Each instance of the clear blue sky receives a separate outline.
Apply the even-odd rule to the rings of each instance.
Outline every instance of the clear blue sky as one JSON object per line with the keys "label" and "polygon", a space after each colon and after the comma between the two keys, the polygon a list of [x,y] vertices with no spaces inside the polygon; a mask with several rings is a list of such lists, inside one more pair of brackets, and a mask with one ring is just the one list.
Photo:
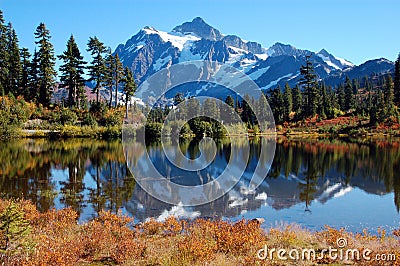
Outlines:
{"label": "clear blue sky", "polygon": [[118,44],[124,43],[147,24],[160,30],[169,31],[175,26],[199,16],[212,26],[218,29],[224,34],[235,34],[245,39],[259,42],[264,47],[268,47],[277,42],[289,43],[299,48],[317,51],[324,48],[333,54],[359,64],[369,59],[383,57],[394,61],[400,51],[400,1],[378,0],[343,0],[333,1],[329,0],[311,1],[304,0],[244,1],[225,0],[215,1],[205,0],[201,1],[153,0],[118,0],[112,1],[98,0],[0,0],[0,8],[3,12],[6,22],[11,21],[18,34],[20,46],[27,47],[32,51],[34,47],[34,31],[40,22],[44,22],[50,31],[56,54],[62,53],[70,34],[74,34],[79,46],[87,61],[91,60],[85,51],[88,38],[95,35],[114,50]]}

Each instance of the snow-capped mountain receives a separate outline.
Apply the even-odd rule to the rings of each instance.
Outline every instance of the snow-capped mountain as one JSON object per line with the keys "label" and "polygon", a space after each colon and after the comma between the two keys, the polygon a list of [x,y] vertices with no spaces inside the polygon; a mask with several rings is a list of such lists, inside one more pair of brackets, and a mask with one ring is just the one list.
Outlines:
{"label": "snow-capped mountain", "polygon": [[[297,83],[300,75],[299,69],[305,62],[306,55],[310,55],[317,74],[321,80],[325,80],[330,85],[336,85],[343,81],[348,74],[351,78],[368,76],[373,73],[378,74],[392,71],[394,63],[384,59],[369,61],[362,65],[356,66],[347,60],[336,57],[323,49],[317,53],[311,51],[298,49],[290,45],[280,43],[276,43],[269,48],[263,48],[258,42],[246,41],[235,35],[224,35],[198,17],[191,21],[175,27],[171,32],[160,31],[152,27],[145,27],[132,37],[125,44],[121,44],[115,49],[124,65],[129,67],[133,70],[136,81],[140,84],[149,77],[161,69],[167,68],[176,63],[194,60],[203,60],[216,61],[228,64],[249,75],[264,91],[279,85],[282,87],[287,81],[292,87]],[[226,97],[226,91],[214,90],[213,95],[222,99]],[[186,91],[187,94],[194,95],[200,89],[192,86],[191,91]]]}

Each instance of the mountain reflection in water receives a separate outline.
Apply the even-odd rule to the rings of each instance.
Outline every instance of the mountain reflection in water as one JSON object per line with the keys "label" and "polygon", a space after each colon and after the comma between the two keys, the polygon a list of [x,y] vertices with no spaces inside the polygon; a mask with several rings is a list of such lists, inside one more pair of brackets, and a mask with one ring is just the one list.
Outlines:
{"label": "mountain reflection in water", "polygon": [[[337,227],[345,226],[351,231],[361,231],[365,226],[374,231],[380,226],[391,228],[400,226],[399,208],[400,204],[400,139],[374,141],[355,141],[300,139],[291,140],[280,138],[277,142],[275,156],[268,175],[260,187],[254,190],[247,188],[252,171],[259,160],[260,138],[250,140],[250,157],[246,171],[236,186],[227,194],[211,203],[194,207],[172,206],[153,198],[137,185],[126,164],[121,141],[107,141],[73,139],[52,141],[40,139],[27,139],[0,143],[0,192],[3,197],[21,197],[32,200],[41,212],[53,208],[71,207],[79,213],[81,222],[95,216],[102,208],[116,212],[120,210],[134,217],[136,222],[143,221],[151,217],[161,220],[170,215],[193,218],[197,217],[226,218],[233,219],[263,217],[266,221],[264,226],[273,225],[278,222],[290,223],[295,222],[311,229],[319,229],[325,224]],[[160,144],[153,143],[145,147],[138,143],[130,143],[128,151],[133,165],[140,163],[146,149],[152,161],[156,163],[158,170],[166,176],[178,177],[174,182],[189,185],[208,182],[223,171],[231,155],[231,145],[242,145],[248,139],[236,137],[231,142],[227,139],[217,140],[217,153],[210,166],[195,175],[172,169],[171,164],[165,157]],[[190,159],[199,157],[198,141],[187,141],[180,144],[181,151]]]}

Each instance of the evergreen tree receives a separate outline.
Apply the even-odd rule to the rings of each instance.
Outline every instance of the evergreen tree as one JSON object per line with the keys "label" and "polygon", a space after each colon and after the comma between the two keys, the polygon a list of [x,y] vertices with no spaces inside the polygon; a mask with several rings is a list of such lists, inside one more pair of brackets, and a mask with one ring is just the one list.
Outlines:
{"label": "evergreen tree", "polygon": [[22,48],[20,52],[21,56],[21,72],[19,80],[19,94],[23,96],[26,101],[30,98],[29,89],[29,78],[30,62],[30,58],[31,56],[27,48]]}
{"label": "evergreen tree", "polygon": [[330,104],[330,108],[331,107],[327,115],[330,118],[334,118],[336,115],[336,111],[339,110],[340,110],[340,106],[339,106],[337,94],[335,92],[332,88],[333,87],[329,86],[327,88],[328,96]]}
{"label": "evergreen tree", "polygon": [[137,86],[134,80],[132,71],[128,68],[130,67],[126,67],[125,70],[124,80],[123,78],[124,85],[123,88],[125,96],[125,103],[126,115],[126,119],[128,116],[128,103],[134,95],[136,91]]}
{"label": "evergreen tree", "polygon": [[95,86],[91,92],[96,93],[96,103],[100,102],[99,101],[99,95],[100,89],[104,81],[105,81],[106,69],[104,54],[107,51],[103,43],[99,41],[100,40],[96,37],[90,37],[88,43],[88,47],[87,51],[91,53],[93,59],[89,67],[88,66],[89,72],[89,77],[90,75],[89,81],[95,81]]}
{"label": "evergreen tree", "polygon": [[200,101],[197,99],[192,97],[187,100],[187,113],[188,117],[194,117],[200,115]]}
{"label": "evergreen tree", "polygon": [[284,118],[285,112],[284,103],[284,99],[283,95],[279,86],[277,88],[273,89],[270,93],[270,106],[274,116],[275,122],[276,124],[280,124],[284,122],[285,116]]}
{"label": "evergreen tree", "polygon": [[392,78],[390,74],[386,80],[385,78],[385,86],[384,91],[385,105],[386,113],[387,117],[393,116],[395,111],[394,104],[394,86]]}
{"label": "evergreen tree", "polygon": [[234,104],[235,106],[234,99],[229,95],[228,95],[225,100],[225,104],[227,105],[221,105],[221,109],[220,117],[221,115],[221,120],[225,123],[231,124],[234,120],[235,116],[234,115]]}
{"label": "evergreen tree", "polygon": [[210,116],[211,117],[215,117],[219,118],[219,109],[217,108],[217,104],[215,98],[207,98],[204,102],[202,106],[202,114],[207,118],[205,119],[209,122],[211,122]]}
{"label": "evergreen tree", "polygon": [[354,108],[355,106],[355,98],[353,92],[353,88],[352,83],[348,76],[346,76],[344,91],[345,95],[344,104],[344,110],[347,111]]}
{"label": "evergreen tree", "polygon": [[60,78],[61,83],[60,87],[64,87],[68,88],[68,105],[71,107],[80,107],[80,100],[83,96],[83,90],[85,82],[83,77],[84,73],[84,66],[86,63],[83,58],[72,34],[67,43],[67,49],[63,53],[63,54],[58,56],[59,59],[63,60],[64,64],[60,66],[60,71],[62,74]]}
{"label": "evergreen tree", "polygon": [[108,53],[105,59],[106,70],[104,78],[104,85],[107,89],[108,87],[110,97],[109,102],[109,107],[113,106],[112,105],[113,97],[114,77],[115,61],[115,59],[111,51],[111,48],[109,48],[107,53]]}
{"label": "evergreen tree", "polygon": [[360,84],[359,80],[355,78],[355,79],[352,80],[353,89],[353,93],[354,95],[358,94],[358,92],[360,88]]}
{"label": "evergreen tree", "polygon": [[338,104],[340,108],[341,111],[342,109],[342,111],[346,109],[345,99],[346,97],[344,87],[341,83],[337,89],[337,92]]}
{"label": "evergreen tree", "polygon": [[325,84],[322,84],[321,87],[321,95],[319,107],[319,114],[322,119],[326,119],[327,115],[330,114],[331,110],[331,102],[329,97],[328,96],[327,89]]}
{"label": "evergreen tree", "polygon": [[241,117],[243,122],[247,123],[249,126],[254,124],[254,115],[250,105],[251,101],[251,99],[249,95],[247,94],[245,94],[243,98],[241,106],[242,108]]}
{"label": "evergreen tree", "polygon": [[117,107],[118,101],[118,90],[120,82],[123,80],[124,74],[124,70],[123,65],[119,58],[119,56],[117,53],[115,56],[114,80],[115,86],[115,107]]}
{"label": "evergreen tree", "polygon": [[7,50],[8,60],[7,65],[8,71],[7,76],[7,80],[5,92],[15,94],[13,95],[18,95],[19,89],[19,80],[21,72],[20,52],[18,44],[18,39],[15,31],[13,28],[11,22],[7,26]]}
{"label": "evergreen tree", "polygon": [[306,55],[306,64],[301,66],[300,73],[302,76],[299,83],[303,88],[305,96],[305,103],[304,114],[307,116],[315,116],[317,113],[318,104],[319,98],[317,77],[314,70],[314,67],[310,59],[312,55]]}
{"label": "evergreen tree", "polygon": [[293,105],[292,90],[288,83],[286,83],[283,97],[284,99],[284,118],[287,122],[289,119],[290,114],[292,111]]}
{"label": "evergreen tree", "polygon": [[377,117],[378,123],[380,123],[384,122],[387,116],[386,115],[385,108],[385,104],[384,95],[382,91],[380,89],[377,94],[376,103],[375,103],[377,110]]}
{"label": "evergreen tree", "polygon": [[178,92],[174,97],[174,105],[176,106],[180,104],[180,103],[184,101],[184,97],[183,93]]}
{"label": "evergreen tree", "polygon": [[54,68],[55,64],[54,50],[53,46],[50,41],[51,36],[49,31],[46,27],[44,23],[40,23],[35,32],[35,37],[37,40],[35,43],[39,45],[39,49],[37,54],[38,64],[38,74],[39,96],[39,103],[43,104],[44,106],[48,106],[50,102],[53,87],[55,83],[56,72]]}
{"label": "evergreen tree", "polygon": [[400,103],[400,52],[399,54],[396,61],[395,62],[394,79],[394,89],[395,99],[395,103],[399,105]]}
{"label": "evergreen tree", "polygon": [[8,72],[8,65],[7,67],[8,59],[7,38],[7,28],[5,24],[4,23],[3,13],[0,9],[0,93],[4,94],[5,92],[7,82]]}
{"label": "evergreen tree", "polygon": [[38,103],[39,99],[39,77],[38,79],[39,71],[39,60],[38,53],[35,48],[34,52],[33,57],[29,65],[28,78],[28,92],[27,97],[28,95],[28,100],[30,100]]}
{"label": "evergreen tree", "polygon": [[301,116],[302,106],[303,106],[302,99],[302,94],[299,86],[296,86],[293,90],[293,94],[292,99],[293,97],[293,106],[292,108],[295,113],[296,113],[296,117],[298,118]]}
{"label": "evergreen tree", "polygon": [[225,100],[225,103],[231,107],[234,108],[234,98],[233,100],[232,96],[228,95]]}

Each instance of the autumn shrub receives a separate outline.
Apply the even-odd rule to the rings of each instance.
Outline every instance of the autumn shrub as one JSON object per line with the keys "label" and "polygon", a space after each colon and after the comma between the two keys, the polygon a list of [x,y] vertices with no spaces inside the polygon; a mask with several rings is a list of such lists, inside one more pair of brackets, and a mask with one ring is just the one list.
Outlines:
{"label": "autumn shrub", "polygon": [[16,98],[10,94],[10,96],[0,97],[0,139],[8,139],[20,136],[20,132],[19,128],[27,121],[30,116],[31,111],[30,105],[25,102],[22,98]]}
{"label": "autumn shrub", "polygon": [[153,236],[151,235],[155,235],[161,233],[162,229],[162,223],[157,221],[153,219],[151,219],[147,221],[140,227],[143,233],[143,234]]}
{"label": "autumn shrub", "polygon": [[123,120],[124,116],[124,110],[121,108],[117,108],[113,109],[109,109],[105,112],[100,121],[100,124],[104,126],[111,127],[116,126],[121,127],[122,125]]}
{"label": "autumn shrub", "polygon": [[263,231],[258,223],[254,221],[249,221],[241,220],[235,223],[233,223],[226,221],[212,221],[199,219],[190,225],[184,238],[178,245],[178,248],[184,256],[190,256],[194,261],[210,260],[218,253],[230,254],[239,256],[248,254],[250,250],[255,250],[262,242],[265,236]]}
{"label": "autumn shrub", "polygon": [[145,255],[146,247],[145,243],[137,239],[137,233],[132,228],[133,219],[126,216],[113,214],[110,212],[101,211],[99,217],[84,225],[81,229],[83,250],[82,248],[82,256],[87,260],[95,261],[108,260],[113,261],[117,263],[121,263],[128,259],[140,259]]}

